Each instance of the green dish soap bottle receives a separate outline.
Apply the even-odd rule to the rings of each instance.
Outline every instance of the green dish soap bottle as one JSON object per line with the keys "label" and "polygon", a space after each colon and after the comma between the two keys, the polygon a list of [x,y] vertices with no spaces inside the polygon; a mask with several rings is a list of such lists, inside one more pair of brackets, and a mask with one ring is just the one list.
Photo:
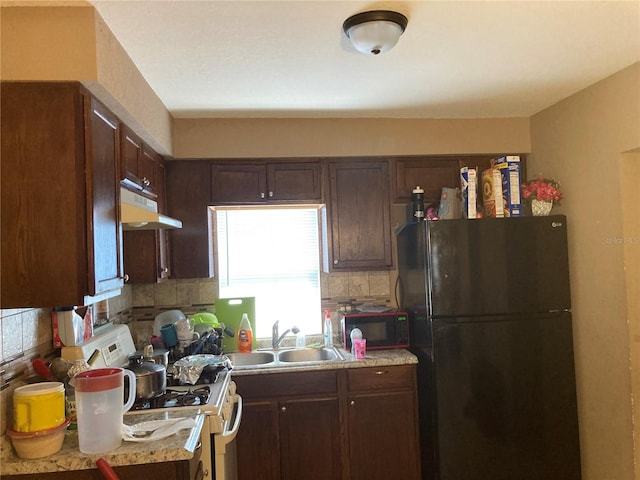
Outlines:
{"label": "green dish soap bottle", "polygon": [[249,321],[247,313],[243,313],[243,314],[238,330],[238,350],[242,353],[250,353],[252,350],[252,345],[253,341],[252,336],[252,330],[251,325]]}

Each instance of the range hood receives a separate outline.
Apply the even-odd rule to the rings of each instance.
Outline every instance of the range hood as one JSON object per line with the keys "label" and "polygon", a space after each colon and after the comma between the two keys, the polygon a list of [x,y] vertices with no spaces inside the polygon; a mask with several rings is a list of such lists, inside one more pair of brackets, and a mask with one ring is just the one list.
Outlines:
{"label": "range hood", "polygon": [[120,209],[121,221],[123,230],[144,230],[173,229],[182,228],[182,222],[173,218],[158,213],[157,202],[127,189],[121,188],[120,193]]}

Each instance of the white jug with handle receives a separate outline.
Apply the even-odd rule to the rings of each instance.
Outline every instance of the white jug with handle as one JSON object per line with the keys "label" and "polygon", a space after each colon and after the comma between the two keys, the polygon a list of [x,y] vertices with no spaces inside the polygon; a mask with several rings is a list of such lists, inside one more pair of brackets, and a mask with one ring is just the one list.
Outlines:
{"label": "white jug with handle", "polygon": [[[79,447],[81,452],[87,454],[94,454],[107,452],[116,449],[121,445],[122,435],[123,413],[127,411],[132,407],[136,397],[136,378],[134,372],[123,368],[101,368],[81,372],[77,374],[70,380],[70,384],[75,388]],[[123,406],[125,375],[128,379],[128,397]]]}

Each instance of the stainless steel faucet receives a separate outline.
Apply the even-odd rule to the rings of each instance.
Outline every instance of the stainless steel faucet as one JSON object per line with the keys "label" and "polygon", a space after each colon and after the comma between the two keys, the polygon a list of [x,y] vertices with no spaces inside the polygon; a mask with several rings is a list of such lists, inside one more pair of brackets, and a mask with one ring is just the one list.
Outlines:
{"label": "stainless steel faucet", "polygon": [[288,329],[283,333],[279,337],[279,321],[276,321],[272,327],[272,348],[275,350],[279,349],[279,347],[285,336],[290,332],[296,335],[300,331],[298,327],[294,326],[292,328]]}

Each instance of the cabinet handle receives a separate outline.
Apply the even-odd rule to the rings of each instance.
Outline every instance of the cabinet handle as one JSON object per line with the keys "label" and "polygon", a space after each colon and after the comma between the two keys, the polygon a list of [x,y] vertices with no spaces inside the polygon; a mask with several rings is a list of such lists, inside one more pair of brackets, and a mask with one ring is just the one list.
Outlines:
{"label": "cabinet handle", "polygon": [[273,193],[271,190],[269,193],[269,198],[272,198],[273,197]]}
{"label": "cabinet handle", "polygon": [[355,406],[356,403],[353,399],[350,403],[351,406]]}
{"label": "cabinet handle", "polygon": [[128,282],[130,277],[129,276],[128,274],[124,274],[122,278],[125,283],[127,283]]}
{"label": "cabinet handle", "polygon": [[143,185],[148,186],[150,185],[150,182],[145,176],[142,180]]}
{"label": "cabinet handle", "polygon": [[376,371],[375,374],[378,375],[384,375],[389,373],[389,371]]}
{"label": "cabinet handle", "polygon": [[261,192],[260,197],[261,199],[265,199],[265,193],[263,192]]}
{"label": "cabinet handle", "polygon": [[285,409],[287,408],[283,406],[282,408],[281,406],[281,412],[285,413],[287,409]]}
{"label": "cabinet handle", "polygon": [[168,267],[164,267],[163,269],[163,273],[168,273],[169,271]]}
{"label": "cabinet handle", "polygon": [[338,265],[339,262],[336,258],[333,262],[334,265]]}

